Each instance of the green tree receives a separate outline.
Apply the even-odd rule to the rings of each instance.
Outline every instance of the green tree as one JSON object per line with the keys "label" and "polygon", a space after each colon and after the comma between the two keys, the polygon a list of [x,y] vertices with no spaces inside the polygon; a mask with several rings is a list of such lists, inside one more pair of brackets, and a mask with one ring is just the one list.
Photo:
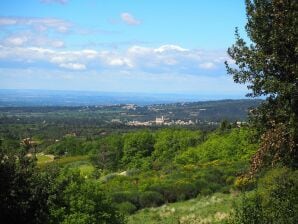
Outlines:
{"label": "green tree", "polygon": [[156,142],[154,146],[154,150],[153,154],[154,164],[155,168],[159,168],[166,165],[169,165],[171,160],[178,154],[182,151],[187,149],[188,147],[198,145],[202,140],[202,136],[201,132],[197,131],[193,131],[181,129],[164,129],[157,132],[156,137]]}
{"label": "green tree", "polygon": [[93,163],[96,167],[100,169],[111,170],[117,170],[119,167],[120,160],[122,156],[122,149],[123,145],[122,136],[120,135],[111,135],[101,140],[98,144],[98,148],[95,153],[95,154],[91,156],[91,159]]}
{"label": "green tree", "polygon": [[142,167],[147,166],[146,161],[151,155],[152,151],[153,152],[155,140],[151,132],[144,130],[146,131],[139,131],[135,133],[129,133],[124,136],[124,140],[123,153],[122,161],[124,165],[129,165],[130,167],[134,167],[138,168]]}
{"label": "green tree", "polygon": [[83,155],[87,153],[88,148],[86,147],[84,147],[84,141],[78,137],[68,136],[69,137],[64,137],[63,139],[56,143],[49,146],[47,149],[48,152],[53,154],[60,155]]}
{"label": "green tree", "polygon": [[48,211],[47,200],[49,195],[47,178],[36,170],[34,158],[31,158],[26,155],[25,151],[22,151],[17,154],[8,153],[1,149],[0,150],[0,218],[1,222],[9,224],[28,223],[47,223],[48,219]]}
{"label": "green tree", "polygon": [[298,68],[297,64],[298,58],[298,0],[246,0],[246,9],[248,21],[246,25],[246,31],[251,41],[251,45],[246,43],[236,29],[236,42],[232,47],[228,49],[228,53],[235,62],[235,65],[230,65],[226,62],[227,72],[233,76],[235,82],[242,84],[246,83],[251,92],[247,95],[253,97],[266,96],[266,101],[258,109],[254,110],[251,117],[254,125],[262,136],[261,146],[254,158],[252,169],[254,172],[263,166],[280,162],[286,165],[293,166],[297,166],[298,128]]}
{"label": "green tree", "polygon": [[107,198],[98,184],[90,180],[86,180],[80,176],[80,172],[78,170],[64,169],[59,175],[55,181],[51,186],[51,194],[48,201],[50,205],[50,223],[57,224],[55,223],[72,224],[105,224],[110,223],[119,224],[124,223],[124,218],[112,205],[111,201]]}
{"label": "green tree", "polygon": [[71,169],[63,171],[56,167],[49,167],[44,173],[37,169],[34,157],[28,157],[25,150],[21,150],[18,154],[14,153],[8,153],[0,148],[0,217],[1,223],[11,224],[52,223],[62,223],[69,224],[74,223],[91,224],[101,224],[112,223],[117,224],[124,223],[124,219],[112,205],[101,189],[97,182],[88,181],[81,177],[79,171],[72,171]]}
{"label": "green tree", "polygon": [[297,183],[298,185],[298,170],[294,171],[288,168],[275,168],[265,173],[259,181],[257,189],[242,198],[242,202],[237,207],[232,219],[234,224],[248,224],[252,223],[273,224],[293,224],[298,222],[298,213],[296,212],[298,208],[297,202],[298,198]]}

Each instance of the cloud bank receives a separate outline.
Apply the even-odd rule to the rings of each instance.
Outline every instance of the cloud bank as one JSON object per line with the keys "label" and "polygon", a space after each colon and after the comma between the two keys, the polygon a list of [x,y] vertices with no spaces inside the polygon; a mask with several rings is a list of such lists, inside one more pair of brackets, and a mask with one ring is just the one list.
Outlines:
{"label": "cloud bank", "polygon": [[[10,61],[12,66],[22,66],[24,67],[33,65],[37,67],[42,67],[46,66],[50,69],[55,68],[60,68],[73,70],[98,69],[107,69],[131,72],[167,73],[175,73],[199,75],[206,74],[223,69],[223,62],[228,59],[224,52],[214,51],[207,51],[192,49],[186,49],[180,46],[174,45],[164,45],[154,48],[134,45],[123,51],[109,50],[95,50],[91,49],[75,50],[68,50],[68,51],[38,47],[25,47],[19,46],[28,40],[15,38],[10,40],[14,44],[11,46],[0,45],[0,62]],[[57,45],[62,44],[57,41]]]}

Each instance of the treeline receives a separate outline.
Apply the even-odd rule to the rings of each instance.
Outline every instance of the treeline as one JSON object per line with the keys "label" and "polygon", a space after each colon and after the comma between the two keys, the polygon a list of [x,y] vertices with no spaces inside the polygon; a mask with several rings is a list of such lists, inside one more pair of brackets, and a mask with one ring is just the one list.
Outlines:
{"label": "treeline", "polygon": [[166,162],[171,161],[176,154],[192,146],[196,146],[206,138],[207,134],[200,131],[195,131],[177,128],[172,129],[163,129],[155,131],[144,129],[126,133],[112,134],[107,136],[103,136],[95,139],[82,138],[73,136],[67,136],[55,143],[47,147],[43,152],[60,156],[84,155],[89,154],[94,164],[97,168],[109,171],[116,171],[120,169],[134,168],[143,169],[156,169]]}
{"label": "treeline", "polygon": [[124,218],[111,203],[97,183],[91,180],[87,180],[81,176],[78,171],[52,166],[42,171],[36,167],[35,158],[26,156],[26,151],[22,150],[12,153],[5,152],[1,146],[0,151],[0,210],[0,218],[1,222],[9,224],[18,224],[16,223],[29,224],[34,223],[38,224],[45,223],[54,224],[58,223],[69,224],[106,223],[124,223]]}
{"label": "treeline", "polygon": [[[23,220],[27,219],[39,223],[38,218],[40,222],[59,223],[90,223],[86,220],[95,220],[91,223],[101,223],[96,220],[106,217],[108,221],[116,219],[122,223],[123,217],[119,214],[130,214],[140,209],[188,199],[201,195],[207,195],[216,192],[229,193],[231,189],[236,188],[234,184],[237,175],[248,166],[248,159],[257,144],[251,142],[249,130],[245,128],[234,128],[226,127],[210,133],[199,131],[176,128],[172,129],[164,129],[153,131],[144,129],[132,132],[115,134],[94,139],[89,139],[72,136],[66,137],[47,148],[43,153],[52,153],[59,158],[72,158],[76,155],[89,155],[90,160],[95,168],[88,177],[82,175],[79,169],[81,161],[65,164],[52,162],[44,165],[40,168],[36,167],[34,160],[27,157],[24,149],[15,152],[4,150],[3,145],[1,152],[2,160],[0,176],[4,178],[1,183],[3,208],[6,212],[3,216],[9,217],[11,208],[16,208],[14,216],[18,217],[33,210],[33,216],[28,217],[24,215]],[[24,207],[20,207],[24,202],[28,204]],[[13,185],[17,181],[22,185]],[[35,202],[37,196],[41,201]],[[16,192],[13,197],[12,192]],[[39,209],[35,210],[38,205]]]}
{"label": "treeline", "polygon": [[[250,131],[246,128],[240,128],[228,129],[220,129],[215,132],[209,133],[204,133],[200,131],[194,131],[183,129],[164,129],[156,131],[143,130],[122,134],[108,136],[96,141],[84,142],[85,146],[81,148],[80,144],[70,143],[69,148],[77,146],[78,151],[69,152],[73,154],[80,153],[82,148],[87,149],[92,162],[96,168],[93,174],[94,178],[100,181],[102,188],[111,199],[115,206],[121,210],[124,214],[130,214],[141,208],[156,206],[166,203],[179,201],[189,199],[195,197],[200,194],[204,195],[219,192],[229,193],[231,189],[238,187],[234,183],[237,175],[242,172],[247,168],[250,156],[254,153],[257,144],[250,139]],[[51,150],[68,142],[69,140],[56,144]],[[59,150],[51,152],[61,152]]]}

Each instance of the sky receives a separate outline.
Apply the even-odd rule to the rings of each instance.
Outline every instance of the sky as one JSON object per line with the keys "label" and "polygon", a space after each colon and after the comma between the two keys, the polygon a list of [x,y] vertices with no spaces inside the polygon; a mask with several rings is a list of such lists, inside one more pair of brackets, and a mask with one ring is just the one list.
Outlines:
{"label": "sky", "polygon": [[226,73],[224,62],[234,63],[227,55],[227,48],[233,44],[235,27],[239,27],[240,34],[245,36],[244,28],[246,21],[244,1],[238,0],[105,0],[0,0],[0,89],[36,89],[59,90],[78,90],[112,92],[173,93],[179,94],[228,95],[243,97],[247,91],[246,87],[234,83],[232,77]]}

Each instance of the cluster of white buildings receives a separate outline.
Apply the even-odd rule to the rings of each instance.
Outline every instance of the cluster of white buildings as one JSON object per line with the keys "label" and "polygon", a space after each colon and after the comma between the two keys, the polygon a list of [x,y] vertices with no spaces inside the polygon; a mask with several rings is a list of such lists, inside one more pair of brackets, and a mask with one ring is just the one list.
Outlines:
{"label": "cluster of white buildings", "polygon": [[130,121],[126,123],[127,125],[132,126],[144,126],[161,125],[168,125],[166,126],[175,125],[193,125],[198,122],[197,121],[195,122],[191,120],[187,121],[179,120],[175,120],[177,121],[172,120],[170,121],[164,118],[164,116],[160,117],[156,117],[155,121],[143,121],[145,122],[137,121]]}
{"label": "cluster of white buildings", "polygon": [[122,109],[131,110],[136,110],[137,106],[138,105],[132,104],[127,104],[123,106],[122,105]]}

